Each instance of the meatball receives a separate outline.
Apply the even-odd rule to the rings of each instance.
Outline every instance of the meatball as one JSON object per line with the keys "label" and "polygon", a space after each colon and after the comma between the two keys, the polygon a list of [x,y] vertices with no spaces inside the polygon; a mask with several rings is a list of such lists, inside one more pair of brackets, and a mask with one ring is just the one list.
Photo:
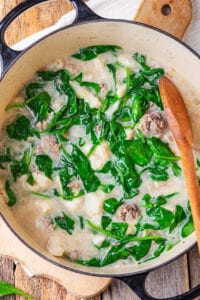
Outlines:
{"label": "meatball", "polygon": [[136,204],[132,203],[126,203],[119,207],[118,212],[117,210],[117,215],[121,220],[126,221],[132,221],[138,219],[139,215],[140,217],[140,212],[139,208]]}
{"label": "meatball", "polygon": [[150,136],[158,134],[160,134],[166,126],[166,122],[164,118],[161,113],[157,112],[152,112],[150,113],[146,113],[141,119],[139,125],[139,127],[143,132],[146,136]]}

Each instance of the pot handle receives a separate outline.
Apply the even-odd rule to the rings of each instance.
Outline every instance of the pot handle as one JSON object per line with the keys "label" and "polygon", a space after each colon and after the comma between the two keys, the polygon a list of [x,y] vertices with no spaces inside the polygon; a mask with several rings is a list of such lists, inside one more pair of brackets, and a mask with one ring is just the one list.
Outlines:
{"label": "pot handle", "polygon": [[[7,69],[11,64],[13,64],[23,51],[20,51],[14,50],[7,45],[5,39],[5,34],[6,30],[13,20],[26,10],[31,7],[41,3],[45,2],[50,0],[24,0],[7,14],[0,23],[0,49],[1,71],[1,75],[3,75]],[[70,0],[70,1],[73,5],[74,6],[76,11],[76,15],[75,20],[71,23],[73,24],[80,23],[84,21],[88,21],[92,20],[103,19],[103,18],[94,13],[82,0]]]}
{"label": "pot handle", "polygon": [[73,5],[76,11],[76,15],[75,19],[72,24],[80,23],[82,22],[96,20],[103,19],[105,18],[101,17],[95,13],[89,8],[87,4],[85,4],[83,0],[69,0]]}
{"label": "pot handle", "polygon": [[29,8],[40,3],[45,2],[50,0],[24,0],[7,14],[0,23],[0,50],[1,70],[1,74],[3,75],[8,67],[17,59],[23,51],[20,51],[14,50],[7,46],[7,44],[5,40],[5,33],[8,27],[12,22],[15,18],[16,18],[22,13]]}
{"label": "pot handle", "polygon": [[200,285],[197,286],[189,291],[188,291],[184,293],[183,294],[168,298],[160,299],[152,297],[148,292],[145,287],[145,283],[147,276],[150,273],[148,272],[132,276],[121,277],[117,278],[122,281],[128,285],[142,300],[186,300],[190,299],[191,300],[195,298],[200,295]]}

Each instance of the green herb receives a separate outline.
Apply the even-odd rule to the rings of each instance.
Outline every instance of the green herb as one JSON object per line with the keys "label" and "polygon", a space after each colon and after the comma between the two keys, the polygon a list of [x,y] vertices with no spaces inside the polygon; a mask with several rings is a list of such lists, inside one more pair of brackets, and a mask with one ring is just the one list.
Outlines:
{"label": "green herb", "polygon": [[11,148],[7,147],[6,146],[5,153],[4,155],[0,155],[0,167],[3,168],[5,168],[1,165],[4,163],[11,162],[12,160],[10,149]]}
{"label": "green herb", "polygon": [[171,161],[175,161],[180,160],[180,157],[175,156],[173,152],[172,152],[168,146],[168,144],[161,141],[159,138],[155,137],[151,137],[146,139],[149,146],[154,155],[155,159]]}
{"label": "green herb", "polygon": [[194,230],[194,225],[192,217],[191,213],[186,224],[182,227],[181,236],[184,238],[190,235]]}
{"label": "green herb", "polygon": [[91,60],[95,58],[100,54],[110,51],[113,53],[117,52],[116,51],[121,49],[121,47],[113,45],[98,45],[94,46],[88,46],[90,47],[80,49],[77,53],[73,54],[72,57],[73,57],[80,60],[85,61]]}
{"label": "green herb", "polygon": [[14,294],[19,295],[23,297],[24,297],[29,300],[33,300],[33,298],[31,296],[17,288],[13,285],[9,283],[2,281],[0,281],[0,297],[1,297],[9,295],[13,295]]}
{"label": "green herb", "polygon": [[169,210],[166,209],[162,207],[155,207],[151,209],[147,209],[146,212],[148,216],[153,218],[153,221],[157,223],[156,225],[150,224],[144,224],[144,229],[149,228],[162,230],[168,228],[171,224],[174,218],[174,217],[173,213]]}
{"label": "green herb", "polygon": [[89,88],[95,92],[96,92],[97,95],[100,91],[100,86],[99,84],[95,82],[84,81],[79,84],[82,86],[84,86]]}
{"label": "green herb", "polygon": [[51,97],[50,96],[46,91],[44,91],[39,94],[30,98],[26,99],[26,104],[33,112],[37,119],[37,121],[42,121],[46,119],[50,110]]}
{"label": "green herb", "polygon": [[10,103],[12,104],[8,104],[5,109],[5,111],[7,111],[11,109],[18,108],[23,108],[24,106],[24,104],[22,103]]}
{"label": "green herb", "polygon": [[141,260],[144,257],[149,253],[150,247],[151,249],[152,240],[145,240],[147,241],[142,241],[132,247],[132,255],[135,259],[137,261]]}
{"label": "green herb", "polygon": [[84,229],[84,220],[83,216],[79,216],[80,228],[83,229]]}
{"label": "green herb", "polygon": [[106,239],[102,242],[102,244],[101,245],[97,245],[93,243],[94,247],[98,249],[99,250],[104,249],[102,248],[106,248],[110,246],[110,241]]}
{"label": "green herb", "polygon": [[53,169],[53,162],[51,158],[48,155],[44,154],[40,154],[42,155],[37,155],[35,161],[36,164],[41,172],[43,172],[45,175],[46,176],[50,179],[52,179]]}
{"label": "green herb", "polygon": [[111,226],[111,230],[110,230],[112,234],[116,234],[115,235],[120,237],[124,237],[125,234],[128,228],[128,224],[125,222],[112,222]]}
{"label": "green herb", "polygon": [[9,205],[7,206],[11,206],[10,207],[16,204],[17,200],[17,199],[15,195],[10,186],[10,184],[8,180],[6,180],[5,185],[5,190],[9,200],[7,204]]}
{"label": "green herb", "polygon": [[62,212],[63,216],[58,216],[54,218],[54,223],[60,228],[66,231],[71,235],[74,229],[75,221],[64,213],[65,212]]}
{"label": "green herb", "polygon": [[93,223],[89,220],[87,220],[87,223],[90,228],[107,236],[111,238],[116,240],[120,240],[120,245],[123,244],[123,245],[134,241],[152,240],[157,240],[161,238],[161,236],[150,236],[140,237],[133,235],[130,234],[122,237],[117,234],[117,235],[111,232],[113,231],[109,230],[105,230],[100,227],[97,225]]}
{"label": "green herb", "polygon": [[117,81],[116,76],[116,72],[117,70],[115,65],[113,64],[107,64],[107,67],[110,73],[112,74],[114,83],[114,93],[116,93]]}
{"label": "green herb", "polygon": [[30,185],[34,185],[34,179],[32,174],[29,168],[32,160],[33,154],[33,150],[32,146],[29,150],[25,150],[22,157],[19,161],[15,160],[13,162],[10,166],[11,171],[14,181],[17,181],[17,178],[22,176],[26,174],[28,176],[27,181]]}
{"label": "green herb", "polygon": [[106,199],[104,202],[103,207],[104,211],[105,211],[110,214],[115,214],[115,213],[119,206],[120,206],[124,203],[120,200],[120,201],[115,198],[108,198],[110,199]]}
{"label": "green herb", "polygon": [[101,227],[104,229],[106,229],[111,222],[112,220],[110,217],[106,216],[103,215],[101,218]]}
{"label": "green herb", "polygon": [[30,120],[26,117],[22,115],[17,115],[16,120],[7,126],[6,130],[10,138],[15,139],[20,141],[24,140],[26,141],[28,137],[33,135],[31,131],[31,127]]}
{"label": "green herb", "polygon": [[110,184],[101,184],[101,186],[100,186],[103,192],[105,193],[109,193],[114,189],[114,185]]}
{"label": "green herb", "polygon": [[37,95],[42,92],[43,86],[43,84],[37,82],[33,82],[29,84],[26,88],[26,94],[27,98],[31,98]]}
{"label": "green herb", "polygon": [[182,221],[186,219],[186,214],[182,206],[178,205],[176,205],[176,209],[173,223],[170,226],[169,231],[170,233],[176,228],[178,224],[182,222]]}
{"label": "green herb", "polygon": [[51,199],[52,197],[46,194],[34,192],[31,192],[31,194],[44,198]]}
{"label": "green herb", "polygon": [[77,146],[73,145],[71,146],[73,147],[72,150],[71,157],[78,173],[83,183],[83,185],[85,189],[88,193],[91,192],[95,192],[100,185],[100,182],[98,178],[95,174],[91,167],[89,162],[87,158],[83,153]]}
{"label": "green herb", "polygon": [[73,78],[72,77],[68,70],[64,69],[61,69],[57,71],[46,70],[42,71],[39,71],[36,73],[38,77],[39,77],[44,81],[52,81],[56,79],[58,77],[63,81],[69,82],[68,81]]}
{"label": "green herb", "polygon": [[152,157],[152,153],[150,150],[149,145],[144,142],[143,142],[141,138],[137,137],[136,139],[132,140],[125,141],[124,146],[124,151],[132,163],[136,164],[140,166],[146,166],[150,161]]}
{"label": "green herb", "polygon": [[131,108],[132,114],[133,119],[135,123],[137,123],[143,115],[146,110],[147,110],[149,106],[148,102],[144,96],[140,94],[135,94],[137,95],[133,95],[133,100]]}
{"label": "green herb", "polygon": [[167,203],[167,199],[172,197],[177,194],[175,193],[164,196],[158,196],[152,199],[150,195],[149,194],[145,194],[142,199],[142,207],[146,208],[146,213],[148,216],[153,218],[153,223],[147,223],[143,225],[143,228],[146,229],[150,228],[154,229],[161,230],[168,228],[172,223],[173,220],[174,222],[174,214],[170,211],[160,206],[166,203]]}

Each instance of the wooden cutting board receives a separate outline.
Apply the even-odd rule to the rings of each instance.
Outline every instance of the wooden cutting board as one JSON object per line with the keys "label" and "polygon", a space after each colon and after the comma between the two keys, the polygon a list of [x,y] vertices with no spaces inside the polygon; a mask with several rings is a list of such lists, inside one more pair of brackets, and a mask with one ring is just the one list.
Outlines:
{"label": "wooden cutting board", "polygon": [[[160,0],[143,0],[135,18],[135,20],[140,21],[164,29],[178,37],[182,37],[191,19],[192,12],[190,0],[170,0],[166,1]],[[10,46],[25,37],[55,23],[60,17],[71,9],[71,5],[64,0],[57,0],[51,2],[45,3],[25,13],[16,20],[10,27],[7,32],[6,38]],[[42,275],[53,278],[59,282],[74,294],[89,297],[99,294],[103,290],[110,284],[111,280],[108,278],[100,278],[80,275],[66,271],[61,271],[39,260],[39,257],[35,257],[35,261],[39,261],[40,265],[44,264]],[[10,232],[6,225],[1,222],[0,227],[4,243],[1,243],[0,250],[1,254],[7,255],[20,261],[36,274],[39,275],[37,269],[37,265],[33,268],[29,263],[30,250],[25,249],[24,245],[19,242]],[[0,11],[4,14],[21,1],[19,0],[6,0],[1,2],[0,7]],[[11,239],[14,246],[15,251],[8,249]],[[18,257],[17,253],[26,253],[22,256]],[[55,269],[57,270],[55,277]]]}

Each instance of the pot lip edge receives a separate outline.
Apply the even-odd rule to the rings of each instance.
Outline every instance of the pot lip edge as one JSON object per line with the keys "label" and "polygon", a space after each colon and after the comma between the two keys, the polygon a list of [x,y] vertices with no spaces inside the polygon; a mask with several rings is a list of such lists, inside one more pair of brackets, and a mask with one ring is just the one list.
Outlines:
{"label": "pot lip edge", "polygon": [[[67,29],[71,29],[71,28],[83,25],[95,23],[111,22],[118,23],[124,23],[132,25],[140,26],[157,32],[162,35],[164,35],[176,42],[182,46],[198,59],[200,60],[200,54],[189,45],[185,42],[173,35],[161,29],[145,23],[129,20],[118,19],[114,19],[102,18],[103,19],[98,19],[82,21],[73,23],[69,25],[66,25],[53,31],[42,37],[38,40],[34,42],[26,48],[24,50],[20,50],[18,55],[3,72],[0,76],[0,82],[1,82],[7,73],[14,64],[27,52],[35,46],[47,38],[48,38],[53,35],[63,31]],[[1,45],[1,40],[0,43]]]}

